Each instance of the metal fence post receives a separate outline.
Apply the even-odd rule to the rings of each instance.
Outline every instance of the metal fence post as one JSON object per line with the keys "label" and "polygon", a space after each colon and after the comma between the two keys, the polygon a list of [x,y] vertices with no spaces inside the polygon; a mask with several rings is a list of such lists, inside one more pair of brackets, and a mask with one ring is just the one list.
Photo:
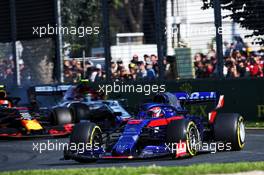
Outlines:
{"label": "metal fence post", "polygon": [[164,26],[162,24],[162,12],[161,14],[162,9],[161,7],[162,5],[161,0],[155,0],[155,15],[156,33],[156,38],[158,54],[158,58],[159,72],[159,78],[160,80],[164,80],[164,64],[163,66],[164,55],[163,48],[164,50],[162,39],[163,34],[164,30],[163,31]]}
{"label": "metal fence post", "polygon": [[[56,41],[55,39],[56,47],[55,51],[56,57],[56,62],[55,69],[56,67],[55,73],[56,71],[56,76],[57,80],[61,83],[64,82],[63,65],[63,56],[62,52],[63,52],[62,40],[62,36],[59,29],[59,31],[60,32],[56,33]],[[61,0],[56,0],[54,1],[55,5],[55,16],[56,28],[57,26],[60,30],[62,24],[61,23]]]}
{"label": "metal fence post", "polygon": [[16,17],[16,11],[15,0],[11,0],[9,1],[10,5],[11,29],[12,46],[12,53],[14,64],[14,83],[18,86],[20,86],[21,85],[20,74],[18,62],[17,57],[16,40],[17,40]]}
{"label": "metal fence post", "polygon": [[109,81],[110,81],[111,77],[111,73],[109,68],[111,63],[111,57],[110,42],[109,19],[109,9],[108,0],[104,0],[100,1],[102,2],[103,20],[103,38],[104,48],[105,64],[106,80]]}
{"label": "metal fence post", "polygon": [[224,64],[223,59],[223,42],[222,33],[220,33],[220,31],[223,32],[222,27],[222,21],[221,8],[221,4],[220,0],[214,0],[213,3],[214,9],[214,13],[216,32],[216,38],[217,56],[217,61],[218,59],[217,66],[217,71],[219,78],[223,78],[224,77],[223,72],[223,68]]}

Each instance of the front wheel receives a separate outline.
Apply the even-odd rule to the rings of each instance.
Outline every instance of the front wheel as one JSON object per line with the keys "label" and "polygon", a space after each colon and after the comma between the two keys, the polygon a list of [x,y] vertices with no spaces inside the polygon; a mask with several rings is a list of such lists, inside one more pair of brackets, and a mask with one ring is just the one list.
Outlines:
{"label": "front wheel", "polygon": [[199,131],[196,125],[193,121],[181,120],[174,120],[168,125],[167,130],[167,143],[173,144],[177,143],[177,144],[186,142],[186,153],[187,153],[191,156],[195,156],[199,150],[201,142],[201,139]]}
{"label": "front wheel", "polygon": [[240,115],[236,113],[224,113],[226,114],[221,114],[217,115],[214,126],[215,140],[217,141],[221,141],[227,144],[230,144],[232,150],[237,151],[243,149],[243,148],[245,144],[245,131],[244,118]]}
{"label": "front wheel", "polygon": [[[96,161],[96,156],[92,158],[83,158],[82,155],[83,153],[85,154],[95,155],[93,153],[96,149],[100,149],[102,146],[102,132],[99,126],[98,127],[95,123],[89,122],[82,122],[84,123],[80,123],[76,124],[70,137],[70,145],[77,145],[78,147],[80,156],[78,156],[74,157],[74,160],[81,163],[86,163]],[[66,157],[68,156],[64,154],[65,158]],[[88,147],[89,150],[85,149]],[[82,152],[82,153],[80,153],[80,149]],[[81,147],[82,145],[83,147],[83,148]]]}

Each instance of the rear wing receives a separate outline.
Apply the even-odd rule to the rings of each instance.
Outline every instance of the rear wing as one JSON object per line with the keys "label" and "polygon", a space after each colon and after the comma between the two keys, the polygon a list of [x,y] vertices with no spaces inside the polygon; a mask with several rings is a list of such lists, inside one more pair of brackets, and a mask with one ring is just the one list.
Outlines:
{"label": "rear wing", "polygon": [[221,95],[215,92],[194,92],[190,94],[185,92],[175,92],[177,93],[173,93],[177,98],[180,102],[181,103],[188,104],[192,104],[205,103],[210,102],[215,103],[216,107],[216,109],[222,108],[224,105],[224,95]]}
{"label": "rear wing", "polygon": [[58,85],[42,85],[30,87],[28,90],[28,94],[29,102],[32,103],[32,102],[36,102],[36,97],[39,96],[44,96],[59,95],[63,95],[63,93],[67,91],[73,85],[67,84],[62,84]]}

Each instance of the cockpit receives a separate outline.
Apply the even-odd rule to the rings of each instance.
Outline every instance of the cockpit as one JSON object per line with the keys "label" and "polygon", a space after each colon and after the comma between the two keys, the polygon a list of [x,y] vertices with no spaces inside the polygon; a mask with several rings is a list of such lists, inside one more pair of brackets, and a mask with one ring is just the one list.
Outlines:
{"label": "cockpit", "polygon": [[72,86],[65,92],[63,99],[63,101],[69,101],[74,100],[83,101],[92,101],[100,99],[102,99],[102,97],[99,93],[94,90],[89,86],[85,84],[78,84],[80,85]]}

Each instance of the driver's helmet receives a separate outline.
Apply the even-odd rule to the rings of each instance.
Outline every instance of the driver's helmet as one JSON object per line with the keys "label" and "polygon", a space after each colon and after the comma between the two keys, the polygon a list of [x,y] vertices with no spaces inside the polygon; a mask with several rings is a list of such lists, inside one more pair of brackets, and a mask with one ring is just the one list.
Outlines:
{"label": "driver's helmet", "polygon": [[7,94],[5,90],[0,90],[0,106],[8,107],[12,107],[11,106],[10,102],[5,98],[7,98]]}
{"label": "driver's helmet", "polygon": [[76,96],[79,100],[91,101],[92,99],[91,93],[91,89],[88,85],[82,84],[80,86],[79,84],[76,88],[76,92],[75,90]]}
{"label": "driver's helmet", "polygon": [[0,90],[0,99],[3,99],[7,97],[7,94],[5,90]]}
{"label": "driver's helmet", "polygon": [[101,99],[104,97],[100,96],[100,94],[87,84],[79,84],[76,88],[75,93],[76,95],[75,96],[80,99],[84,99],[84,100],[88,101],[100,99]]}
{"label": "driver's helmet", "polygon": [[151,108],[148,113],[150,114],[152,118],[158,118],[163,116],[164,115],[161,108],[159,107],[153,107],[155,108]]}

